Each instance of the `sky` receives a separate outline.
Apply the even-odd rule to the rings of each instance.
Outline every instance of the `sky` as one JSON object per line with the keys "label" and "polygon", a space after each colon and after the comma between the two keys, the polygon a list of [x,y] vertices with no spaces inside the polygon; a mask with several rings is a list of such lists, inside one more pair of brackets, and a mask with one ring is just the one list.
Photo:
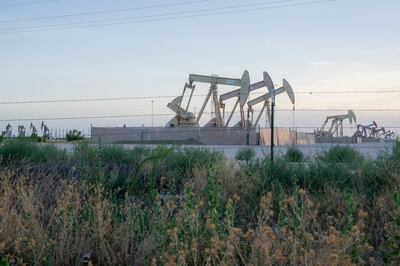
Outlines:
{"label": "sky", "polygon": [[[0,90],[0,129],[4,130],[8,120],[27,119],[26,121],[11,121],[15,132],[18,124],[28,126],[32,121],[39,128],[42,118],[50,118],[140,115],[135,117],[112,119],[96,119],[44,120],[50,129],[80,129],[88,133],[90,126],[151,126],[164,126],[174,115],[165,105],[181,93],[190,73],[240,78],[244,70],[249,70],[251,83],[261,81],[263,71],[268,71],[275,84],[281,84],[283,77],[289,81],[296,94],[295,113],[288,97],[282,94],[277,99],[277,125],[284,127],[304,127],[300,131],[311,131],[322,124],[327,115],[342,114],[354,108],[358,123],[369,124],[374,120],[381,126],[399,131],[400,123],[400,22],[400,2],[396,0],[338,0],[310,4],[311,0],[274,1],[252,0],[248,1],[220,0],[196,1],[182,0],[135,1],[118,0],[0,0]],[[111,101],[16,104],[3,104],[10,101],[104,98],[109,97],[147,97],[143,99]],[[194,113],[200,109],[204,97],[195,96],[190,108]],[[197,84],[195,94],[203,95],[208,92],[208,84]],[[202,120],[203,125],[211,118],[209,105]],[[382,91],[371,93],[330,93],[341,91],[366,91]],[[218,92],[223,93],[237,88],[221,86]],[[234,105],[234,99],[227,103],[227,110]],[[259,90],[251,99],[267,91]],[[317,109],[306,112],[301,109]],[[331,108],[338,111],[323,111]]]}

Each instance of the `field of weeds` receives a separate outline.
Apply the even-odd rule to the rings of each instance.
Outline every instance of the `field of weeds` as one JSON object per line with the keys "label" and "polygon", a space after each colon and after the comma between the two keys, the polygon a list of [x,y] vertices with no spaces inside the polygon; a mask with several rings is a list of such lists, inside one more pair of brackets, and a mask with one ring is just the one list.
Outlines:
{"label": "field of weeds", "polygon": [[335,147],[314,158],[308,158],[294,148],[272,164],[268,158],[256,160],[252,151],[244,150],[237,154],[235,161],[228,161],[219,153],[196,149],[158,147],[154,149],[140,148],[125,150],[117,146],[94,146],[78,144],[73,154],[67,154],[51,146],[42,146],[20,140],[0,145],[0,265],[82,265],[84,256],[94,265],[368,265],[400,265],[400,142],[396,143],[392,154],[382,154],[375,160],[368,160],[349,148]]}

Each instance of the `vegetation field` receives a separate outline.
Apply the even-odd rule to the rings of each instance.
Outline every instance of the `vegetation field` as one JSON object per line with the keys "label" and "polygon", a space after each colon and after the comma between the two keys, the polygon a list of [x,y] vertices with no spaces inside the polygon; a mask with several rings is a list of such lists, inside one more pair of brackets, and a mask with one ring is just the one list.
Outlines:
{"label": "vegetation field", "polygon": [[50,145],[40,145],[25,141],[11,141],[0,146],[0,265],[82,265],[84,256],[94,265],[400,265],[400,142],[396,143],[391,154],[381,153],[376,160],[366,159],[356,151],[345,147],[334,147],[314,158],[308,158],[294,147],[272,163],[269,158],[257,159],[251,150],[245,149],[239,152],[234,161],[225,159],[221,153],[180,147],[159,147],[152,149],[140,147],[128,151],[116,146],[94,146],[79,143],[72,154],[61,151]]}

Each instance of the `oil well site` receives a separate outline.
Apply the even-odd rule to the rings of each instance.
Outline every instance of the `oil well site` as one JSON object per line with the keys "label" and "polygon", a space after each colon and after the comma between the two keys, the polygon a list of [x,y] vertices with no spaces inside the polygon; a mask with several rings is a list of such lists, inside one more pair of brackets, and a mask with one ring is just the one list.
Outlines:
{"label": "oil well site", "polygon": [[[53,142],[61,148],[71,149],[74,147],[63,144],[70,137],[76,135],[77,139],[87,139],[96,144],[117,144],[133,147],[137,145],[186,145],[210,148],[223,151],[227,157],[232,158],[242,147],[249,146],[255,148],[258,157],[264,156],[268,147],[275,148],[277,154],[283,154],[292,146],[297,146],[305,153],[314,156],[322,149],[337,145],[350,146],[369,157],[375,157],[380,153],[390,149],[397,136],[394,130],[379,126],[379,121],[372,121],[368,124],[361,124],[357,122],[358,116],[354,110],[341,111],[337,110],[337,114],[328,115],[321,121],[321,126],[314,128],[310,127],[300,130],[295,127],[282,127],[276,126],[280,121],[276,117],[275,113],[283,100],[291,104],[291,110],[287,110],[294,118],[296,110],[296,90],[286,79],[282,79],[280,84],[275,83],[267,72],[263,72],[259,81],[251,83],[249,73],[246,69],[239,78],[223,77],[215,74],[211,75],[190,74],[188,79],[184,84],[181,95],[171,99],[167,104],[170,114],[164,126],[133,126],[125,123],[121,126],[96,126],[95,121],[85,133],[78,130],[50,129],[46,122],[42,121],[38,128],[31,122],[28,131],[24,125],[18,125],[18,131],[14,135],[12,131],[12,127],[9,123],[2,134],[3,138],[8,139],[37,136],[48,142]],[[192,100],[194,96],[200,98],[201,107],[196,115]],[[208,91],[206,95],[196,94],[196,90]],[[219,86],[224,86],[224,93],[219,93]],[[364,121],[368,120],[368,114],[362,113]],[[210,119],[201,124],[202,119]],[[206,112],[207,108],[211,108],[211,112]]]}
{"label": "oil well site", "polygon": [[[276,126],[280,121],[276,118],[275,111],[280,109],[280,101],[285,100],[292,105],[292,110],[286,110],[294,116],[296,103],[296,90],[285,78],[279,83],[274,82],[268,73],[264,71],[257,82],[251,82],[249,73],[246,69],[240,77],[233,78],[216,75],[206,75],[190,74],[188,79],[184,84],[181,95],[171,99],[167,105],[170,112],[170,116],[162,127],[124,124],[118,127],[114,126],[97,126],[95,121],[85,133],[75,130],[81,138],[87,138],[93,143],[116,144],[134,144],[138,145],[153,144],[165,144],[209,146],[218,146],[221,150],[225,146],[237,146],[239,151],[240,146],[264,147],[276,146],[289,147],[295,145],[307,150],[331,144],[353,145],[355,148],[369,146],[385,149],[396,139],[396,132],[379,125],[379,121],[372,121],[368,124],[361,124],[357,122],[357,114],[354,110],[341,111],[337,110],[337,115],[327,115],[319,127],[309,127],[300,131],[297,127],[282,127]],[[40,127],[36,127],[32,121],[28,130],[25,125],[18,125],[18,132],[13,135],[12,126],[8,124],[2,134],[3,138],[8,139],[19,137],[40,136],[50,142],[60,143],[71,130],[50,129],[46,121],[41,121]],[[201,99],[201,107],[196,115],[192,100],[194,95]],[[208,91],[203,95],[196,95],[196,90]],[[224,93],[219,93],[219,86],[225,86]],[[363,113],[363,121],[368,120],[367,114]],[[212,112],[206,112],[206,108],[210,108]],[[210,119],[201,124],[202,119]]]}
{"label": "oil well site", "polygon": [[[166,123],[164,127],[132,127],[128,126],[118,127],[100,127],[92,126],[91,131],[91,140],[107,143],[147,143],[151,144],[166,143],[201,145],[271,145],[271,139],[277,145],[303,145],[319,143],[358,143],[388,141],[396,139],[395,132],[378,126],[377,122],[373,121],[368,125],[357,124],[357,115],[351,110],[343,114],[327,116],[321,127],[316,129],[312,132],[299,132],[295,129],[286,129],[274,127],[274,109],[279,106],[280,97],[288,97],[293,105],[293,111],[295,111],[295,92],[288,81],[284,79],[280,85],[275,84],[267,72],[263,72],[262,79],[254,83],[250,82],[248,71],[244,71],[243,75],[238,78],[221,77],[217,75],[204,75],[190,74],[188,81],[184,84],[182,95],[175,98],[168,103],[168,107],[174,114],[171,120]],[[193,112],[190,105],[197,83],[205,83],[210,88],[197,115]],[[204,125],[200,125],[199,122],[209,101],[211,104],[213,117]],[[218,94],[218,84],[233,87],[231,91],[222,94]],[[344,135],[343,127],[355,127],[353,134],[348,136]],[[268,126],[260,127],[260,118],[266,112]],[[226,108],[226,103],[229,99],[235,103],[230,110]],[[256,92],[261,95],[250,100],[249,97],[252,92]],[[239,118],[238,122],[232,124],[232,119],[235,115]],[[274,134],[271,134],[271,128],[274,128]]]}
{"label": "oil well site", "polygon": [[111,266],[116,265],[161,266],[392,266],[400,264],[400,1],[322,0],[0,0],[0,266],[41,265]]}

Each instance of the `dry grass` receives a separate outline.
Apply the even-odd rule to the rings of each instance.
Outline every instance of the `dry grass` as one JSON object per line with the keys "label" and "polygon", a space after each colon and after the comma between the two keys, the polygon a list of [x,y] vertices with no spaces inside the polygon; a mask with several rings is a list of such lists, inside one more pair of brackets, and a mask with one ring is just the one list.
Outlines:
{"label": "dry grass", "polygon": [[[91,262],[95,265],[367,265],[398,264],[400,260],[400,203],[398,189],[398,161],[390,166],[392,179],[384,189],[375,191],[373,197],[356,190],[344,190],[333,184],[322,185],[323,190],[317,192],[295,185],[290,188],[282,189],[283,180],[270,185],[265,182],[270,166],[264,166],[264,162],[250,161],[239,166],[226,161],[203,163],[185,169],[187,176],[177,181],[182,182],[179,195],[170,194],[162,202],[158,195],[150,202],[148,198],[170,187],[171,170],[166,170],[155,161],[148,161],[138,176],[155,176],[154,190],[145,189],[138,194],[119,188],[110,189],[105,182],[91,182],[73,177],[71,170],[66,177],[53,167],[50,171],[29,171],[33,165],[23,163],[16,166],[5,166],[0,169],[0,260],[11,265],[82,265],[82,254],[89,252],[93,255]],[[267,169],[259,175],[259,167]]]}
{"label": "dry grass", "polygon": [[[321,224],[319,220],[320,205],[312,201],[305,190],[300,190],[294,195],[286,195],[282,200],[281,209],[278,220],[273,207],[273,193],[269,192],[260,199],[258,217],[254,224],[248,225],[246,229],[234,227],[234,210],[240,199],[228,200],[223,219],[216,224],[212,213],[203,214],[205,206],[201,199],[187,199],[176,212],[176,202],[171,201],[150,211],[145,211],[146,207],[127,198],[116,202],[100,187],[90,187],[82,183],[57,181],[49,177],[41,181],[45,186],[27,177],[19,177],[17,182],[11,182],[12,172],[2,172],[0,199],[0,252],[7,257],[9,262],[22,262],[30,264],[71,265],[80,263],[80,257],[89,250],[95,254],[94,263],[104,265],[147,264],[151,263],[170,265],[248,265],[339,265],[362,264],[373,260],[372,248],[368,243],[365,233],[365,221],[369,215],[361,210],[347,232],[336,227],[340,222],[340,218],[330,217],[330,224]],[[383,230],[393,231],[392,227]],[[189,191],[186,196],[192,197]],[[384,204],[377,204],[382,208]]]}

